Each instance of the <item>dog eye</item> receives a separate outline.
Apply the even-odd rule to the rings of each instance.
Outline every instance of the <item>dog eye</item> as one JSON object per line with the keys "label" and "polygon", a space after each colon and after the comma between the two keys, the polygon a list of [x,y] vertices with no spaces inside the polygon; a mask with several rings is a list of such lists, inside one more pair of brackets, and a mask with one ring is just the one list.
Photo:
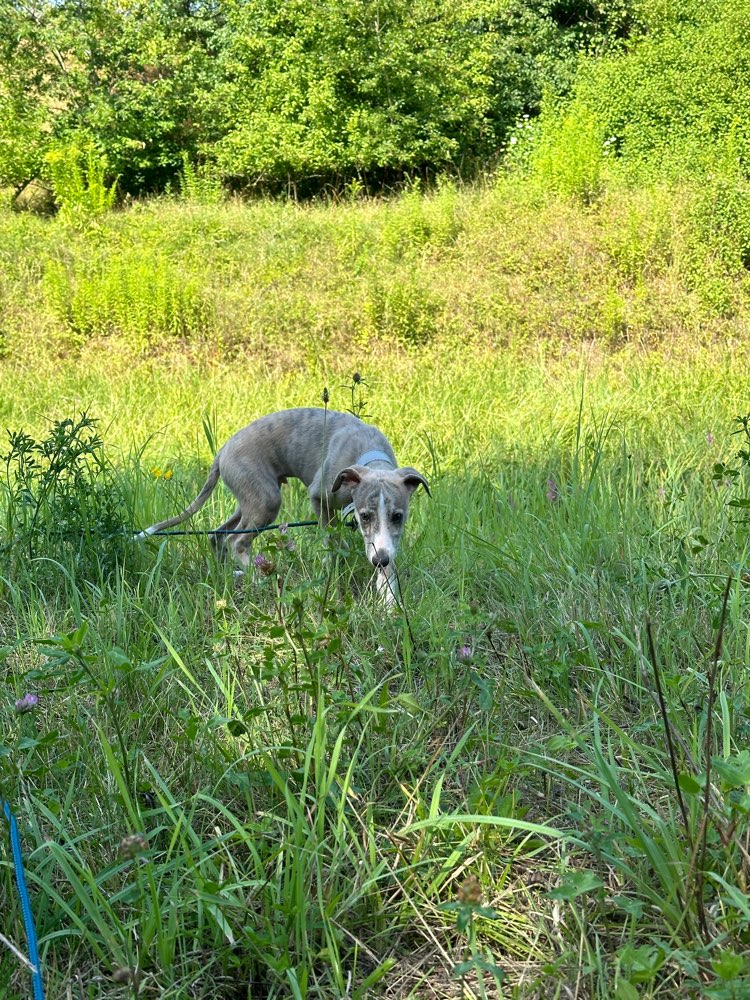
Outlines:
{"label": "dog eye", "polygon": [[394,511],[391,516],[391,520],[395,523],[401,523],[403,520],[403,513],[399,511]]}
{"label": "dog eye", "polygon": [[368,512],[359,512],[359,519],[361,523],[368,523],[371,519],[371,514]]}

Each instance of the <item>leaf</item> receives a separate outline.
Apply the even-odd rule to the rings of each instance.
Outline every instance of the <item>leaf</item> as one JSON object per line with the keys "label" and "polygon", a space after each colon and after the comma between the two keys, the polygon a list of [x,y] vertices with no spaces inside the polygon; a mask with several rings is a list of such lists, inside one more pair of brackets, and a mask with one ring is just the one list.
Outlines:
{"label": "leaf", "polygon": [[352,1000],[364,1000],[369,994],[370,989],[383,978],[393,967],[396,963],[396,958],[388,958],[374,969],[362,982],[355,990],[352,996]]}
{"label": "leaf", "polygon": [[603,883],[601,879],[591,871],[585,870],[570,873],[560,885],[544,894],[549,898],[569,901],[581,895],[602,887]]}
{"label": "leaf", "polygon": [[616,1000],[638,1000],[639,994],[638,990],[633,984],[626,980],[620,979],[617,984],[614,996]]}
{"label": "leaf", "polygon": [[726,981],[735,979],[741,975],[745,966],[745,960],[743,956],[728,950],[722,951],[719,957],[712,960],[711,964],[713,969],[720,978]]}
{"label": "leaf", "polygon": [[620,959],[623,969],[627,970],[628,977],[632,983],[650,981],[662,967],[665,960],[665,950],[660,944],[636,947],[628,944],[620,953]]}
{"label": "leaf", "polygon": [[30,737],[22,737],[18,740],[17,747],[18,750],[28,750],[33,749],[40,745],[41,739]]}
{"label": "leaf", "polygon": [[701,785],[692,775],[683,772],[678,775],[678,784],[681,790],[687,794],[694,795],[698,794],[703,790]]}
{"label": "leaf", "polygon": [[739,788],[750,784],[750,751],[744,750],[739,753],[734,754],[727,758],[714,758],[712,762],[715,769],[729,788]]}
{"label": "leaf", "polygon": [[480,970],[493,976],[497,983],[502,982],[506,975],[502,967],[488,961],[481,956],[475,955],[469,959],[457,964],[453,967],[452,974],[454,978],[460,978],[475,970]]}
{"label": "leaf", "polygon": [[114,646],[107,651],[107,657],[115,667],[121,669],[131,667],[132,665],[131,661],[125,652],[121,648]]}
{"label": "leaf", "polygon": [[640,900],[620,895],[609,898],[609,903],[626,914],[633,917],[637,920],[641,917],[645,909],[645,904]]}
{"label": "leaf", "polygon": [[414,696],[406,692],[398,694],[394,700],[413,714],[421,713],[425,710],[423,708]]}

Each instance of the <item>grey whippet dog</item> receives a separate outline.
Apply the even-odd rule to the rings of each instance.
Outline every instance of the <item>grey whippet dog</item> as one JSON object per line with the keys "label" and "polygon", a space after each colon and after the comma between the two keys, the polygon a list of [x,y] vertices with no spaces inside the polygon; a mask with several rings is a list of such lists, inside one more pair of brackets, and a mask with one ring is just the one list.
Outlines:
{"label": "grey whippet dog", "polygon": [[[218,452],[201,492],[183,512],[146,529],[135,537],[143,538],[176,525],[189,518],[205,504],[221,478],[237,500],[238,508],[218,530],[254,529],[274,522],[281,505],[281,486],[290,478],[298,478],[305,484],[316,516],[323,526],[332,523],[337,509],[344,508],[344,514],[352,512],[364,541],[366,555],[377,571],[376,589],[388,605],[394,602],[396,590],[395,556],[406,519],[411,495],[421,484],[430,495],[427,479],[412,467],[398,467],[392,447],[380,430],[350,414],[316,408],[296,408],[263,416],[236,433]],[[219,543],[231,546],[241,565],[248,567],[251,534],[226,535]]]}

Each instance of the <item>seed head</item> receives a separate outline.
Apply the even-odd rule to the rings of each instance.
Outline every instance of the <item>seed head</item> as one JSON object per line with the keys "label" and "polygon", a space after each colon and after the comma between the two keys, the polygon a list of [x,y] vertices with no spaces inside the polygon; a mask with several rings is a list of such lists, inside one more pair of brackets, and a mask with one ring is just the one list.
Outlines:
{"label": "seed head", "polygon": [[475,875],[469,875],[458,889],[458,899],[460,903],[475,905],[481,904],[482,898],[481,886]]}
{"label": "seed head", "polygon": [[328,404],[330,398],[329,391],[327,387],[325,387],[322,394],[322,400],[325,406]]}

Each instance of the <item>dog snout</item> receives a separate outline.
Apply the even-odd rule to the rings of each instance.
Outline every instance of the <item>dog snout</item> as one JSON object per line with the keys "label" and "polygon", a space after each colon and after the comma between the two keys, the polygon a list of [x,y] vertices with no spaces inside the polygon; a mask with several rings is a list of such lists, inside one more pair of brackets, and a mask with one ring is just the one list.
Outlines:
{"label": "dog snout", "polygon": [[376,567],[384,568],[390,564],[390,556],[385,550],[377,550],[371,557],[372,564]]}

